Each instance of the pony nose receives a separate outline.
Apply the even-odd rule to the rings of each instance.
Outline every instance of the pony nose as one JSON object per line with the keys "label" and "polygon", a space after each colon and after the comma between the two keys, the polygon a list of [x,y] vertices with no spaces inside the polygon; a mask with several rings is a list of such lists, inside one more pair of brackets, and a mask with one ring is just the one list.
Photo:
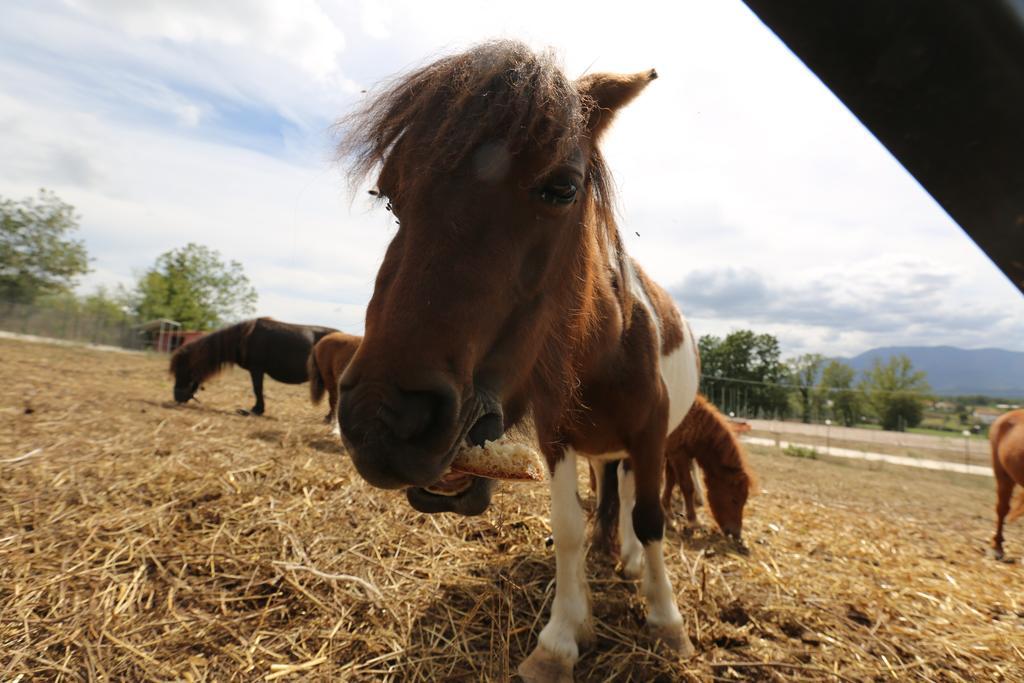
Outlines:
{"label": "pony nose", "polygon": [[390,400],[381,404],[378,417],[394,436],[403,441],[411,441],[428,432],[431,426],[436,420],[443,397],[429,392],[407,392],[399,390]]}
{"label": "pony nose", "polygon": [[446,432],[454,418],[455,397],[452,391],[445,391],[443,387],[412,391],[398,388],[390,385],[373,383],[358,385],[348,391],[343,391],[339,409],[339,419],[344,433],[357,444],[368,438],[377,442],[381,436],[393,443],[423,445],[441,432]]}
{"label": "pony nose", "polygon": [[430,390],[408,391],[386,383],[357,383],[342,394],[338,406],[338,420],[345,446],[361,476],[372,485],[383,488],[397,488],[405,486],[429,486],[442,476],[449,462],[453,439],[456,435],[456,415],[457,395],[454,387],[432,386]]}

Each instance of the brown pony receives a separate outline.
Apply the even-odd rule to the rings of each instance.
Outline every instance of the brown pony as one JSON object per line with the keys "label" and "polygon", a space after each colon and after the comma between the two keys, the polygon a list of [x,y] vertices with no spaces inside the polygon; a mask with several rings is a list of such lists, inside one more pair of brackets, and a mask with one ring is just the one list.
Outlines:
{"label": "brown pony", "polygon": [[[692,477],[695,464],[701,465],[712,514],[723,533],[737,540],[741,539],[743,511],[747,498],[757,485],[736,435],[737,427],[718,412],[716,408],[699,394],[686,417],[667,439],[665,458],[665,481],[661,502],[665,515],[672,519],[672,492],[677,484],[683,492],[688,524],[696,523],[696,507],[702,504],[699,497],[700,491]],[[591,468],[591,488],[596,490],[598,478],[602,479],[602,489],[598,491],[593,546],[597,551],[611,555],[615,552],[614,534],[619,514],[615,468],[605,464],[603,477],[597,474],[596,468]]]}
{"label": "brown pony", "polygon": [[662,498],[662,505],[667,515],[671,515],[673,490],[677,484],[683,492],[688,524],[696,521],[692,465],[695,460],[703,470],[709,508],[723,534],[737,539],[741,538],[743,510],[748,497],[756,485],[742,448],[735,434],[735,428],[704,396],[698,395],[693,406],[682,423],[669,437],[666,454],[666,477]]}
{"label": "brown pony", "polygon": [[329,399],[329,410],[324,419],[329,423],[333,421],[337,431],[336,413],[338,394],[338,381],[357,349],[362,338],[341,332],[334,332],[325,336],[315,344],[308,358],[308,375],[310,382],[310,394],[313,405],[318,405],[327,391]]}
{"label": "brown pony", "polygon": [[399,77],[349,119],[341,153],[353,159],[355,179],[374,173],[377,191],[400,222],[382,262],[367,310],[364,340],[340,381],[339,424],[358,473],[375,487],[404,489],[417,509],[457,509],[465,497],[490,498],[487,480],[445,474],[460,447],[496,439],[531,413],[550,473],[551,523],[556,555],[556,588],[549,621],[518,673],[526,680],[570,680],[580,641],[591,635],[591,613],[584,571],[585,518],[577,496],[577,458],[619,463],[620,545],[626,573],[641,578],[650,632],[678,652],[692,652],[663,558],[664,517],[659,498],[667,435],[678,426],[694,401],[698,380],[696,341],[667,293],[652,282],[625,252],[612,208],[611,179],[598,144],[616,114],[658,76],[653,70],[632,74],[595,73],[569,81],[550,54],[537,54],[515,41],[486,43]]}
{"label": "brown pony", "polygon": [[1016,503],[1011,511],[1011,498],[1016,484],[1024,488],[1024,409],[1009,412],[1001,416],[991,425],[989,433],[992,457],[992,464],[997,488],[996,519],[996,530],[992,543],[993,553],[996,559],[1003,559],[1003,533],[1004,521],[1011,522],[1024,514],[1024,495],[1019,495]]}

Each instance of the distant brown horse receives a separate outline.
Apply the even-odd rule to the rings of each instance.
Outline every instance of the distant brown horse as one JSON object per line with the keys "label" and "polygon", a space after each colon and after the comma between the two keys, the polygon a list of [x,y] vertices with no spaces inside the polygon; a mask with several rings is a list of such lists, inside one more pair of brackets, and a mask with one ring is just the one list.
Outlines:
{"label": "distant brown horse", "polygon": [[263,389],[264,374],[278,381],[290,384],[301,384],[308,380],[307,360],[313,346],[321,337],[336,330],[327,327],[291,324],[261,317],[226,327],[192,341],[178,348],[170,359],[170,372],[175,376],[174,399],[179,403],[185,403],[191,399],[204,381],[218,373],[227,365],[234,364],[250,372],[256,402],[250,411],[238,410],[243,414],[263,415],[265,408]]}
{"label": "distant brown horse", "polygon": [[992,464],[997,488],[996,519],[996,531],[992,542],[993,554],[998,559],[1004,558],[1003,541],[1003,532],[1004,522],[1011,522],[1024,514],[1024,491],[1019,495],[1016,503],[1011,511],[1011,499],[1015,486],[1024,487],[1024,409],[1009,412],[1001,416],[991,425],[989,433],[992,457]]}
{"label": "distant brown horse", "polygon": [[693,406],[682,423],[669,437],[666,455],[666,477],[662,498],[662,504],[667,514],[671,514],[672,494],[676,484],[683,491],[687,521],[692,524],[696,521],[692,464],[696,460],[703,472],[709,507],[716,522],[723,533],[737,539],[741,537],[744,505],[756,485],[742,448],[736,436],[736,427],[702,396],[698,395]]}
{"label": "distant brown horse", "polygon": [[[694,401],[698,382],[696,341],[668,293],[653,283],[625,252],[614,215],[609,172],[598,144],[616,114],[658,76],[653,70],[632,74],[593,73],[571,82],[552,58],[513,42],[491,42],[439,60],[394,81],[342,125],[349,131],[340,151],[354,160],[356,179],[374,173],[378,195],[386,200],[400,223],[381,264],[367,311],[364,340],[340,382],[339,424],[356,469],[373,486],[405,489],[414,507],[457,510],[467,496],[490,496],[486,480],[445,475],[462,444],[496,439],[531,412],[550,473],[551,521],[556,557],[556,586],[549,619],[532,654],[518,668],[525,680],[570,680],[580,641],[591,635],[590,608],[584,570],[585,518],[577,496],[576,457],[619,462],[620,547],[631,576],[641,575],[650,632],[678,652],[692,652],[663,560],[664,517],[659,498],[667,435],[678,426]],[[432,495],[444,479],[447,495]]]}
{"label": "distant brown horse", "polygon": [[[737,426],[718,412],[716,408],[699,394],[693,405],[681,424],[667,438],[665,460],[665,480],[661,503],[667,517],[672,516],[672,494],[677,484],[683,492],[687,522],[696,523],[697,490],[693,477],[694,462],[698,463],[703,471],[707,495],[712,514],[723,533],[739,541],[742,533],[743,512],[747,499],[756,486],[756,481],[736,436]],[[618,506],[615,469],[606,466],[595,517],[594,544],[599,551],[612,555],[614,546],[613,537]],[[597,476],[592,468],[592,488],[596,487]]]}
{"label": "distant brown horse", "polygon": [[336,411],[338,396],[338,381],[357,349],[362,338],[341,332],[333,332],[323,337],[313,347],[308,360],[308,374],[310,382],[310,392],[312,403],[318,405],[327,391],[329,399],[329,411],[325,418],[325,422],[333,422],[337,431]]}

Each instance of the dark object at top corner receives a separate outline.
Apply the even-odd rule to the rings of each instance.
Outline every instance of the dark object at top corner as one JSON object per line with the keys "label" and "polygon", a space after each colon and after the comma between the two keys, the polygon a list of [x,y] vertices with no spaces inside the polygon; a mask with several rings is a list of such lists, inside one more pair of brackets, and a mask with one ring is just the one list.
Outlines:
{"label": "dark object at top corner", "polygon": [[1023,293],[1024,289],[1024,0],[744,0],[747,6],[812,70],[918,181]]}

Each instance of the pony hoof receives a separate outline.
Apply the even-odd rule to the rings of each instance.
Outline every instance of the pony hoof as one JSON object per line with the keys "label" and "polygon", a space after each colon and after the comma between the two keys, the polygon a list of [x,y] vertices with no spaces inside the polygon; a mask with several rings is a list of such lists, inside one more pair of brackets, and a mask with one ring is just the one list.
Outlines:
{"label": "pony hoof", "polygon": [[695,650],[682,624],[676,625],[669,624],[656,626],[649,625],[649,630],[652,636],[663,643],[671,650],[683,658],[690,658],[695,654]]}
{"label": "pony hoof", "polygon": [[560,657],[538,645],[528,657],[519,665],[517,672],[520,678],[527,683],[573,683],[573,661]]}

